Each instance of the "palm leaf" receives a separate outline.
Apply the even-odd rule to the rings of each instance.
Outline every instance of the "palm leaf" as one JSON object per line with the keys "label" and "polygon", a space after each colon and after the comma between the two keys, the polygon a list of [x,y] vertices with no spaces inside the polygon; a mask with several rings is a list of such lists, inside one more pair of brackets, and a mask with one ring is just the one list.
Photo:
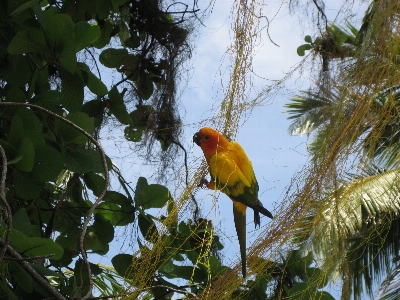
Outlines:
{"label": "palm leaf", "polygon": [[396,265],[392,270],[392,271],[382,283],[378,292],[376,296],[376,299],[383,300],[392,300],[399,299],[400,297],[400,265]]}
{"label": "palm leaf", "polygon": [[294,119],[288,130],[290,135],[303,134],[308,134],[329,120],[332,111],[334,110],[331,108],[337,104],[338,99],[336,91],[331,92],[327,95],[322,95],[303,90],[302,95],[297,95],[292,98],[290,103],[284,106],[289,110],[285,111],[291,115],[288,119]]}
{"label": "palm leaf", "polygon": [[330,270],[333,277],[337,277],[345,265],[352,284],[354,296],[358,298],[362,293],[364,287],[372,296],[372,283],[377,282],[381,279],[379,275],[389,271],[391,259],[395,258],[400,248],[400,221],[396,216],[400,211],[400,168],[369,176],[354,179],[349,182],[344,182],[334,191],[329,193],[319,201],[317,207],[304,219],[303,224],[296,234],[295,241],[303,244],[303,249],[313,250],[317,257],[324,262],[325,267]]}

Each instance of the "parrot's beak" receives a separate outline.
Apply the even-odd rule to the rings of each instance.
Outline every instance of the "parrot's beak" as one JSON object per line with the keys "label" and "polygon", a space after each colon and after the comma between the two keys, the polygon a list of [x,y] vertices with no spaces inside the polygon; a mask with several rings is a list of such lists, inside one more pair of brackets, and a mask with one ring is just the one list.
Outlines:
{"label": "parrot's beak", "polygon": [[198,132],[194,134],[193,138],[193,142],[197,144],[199,146],[201,146],[201,137],[199,132]]}

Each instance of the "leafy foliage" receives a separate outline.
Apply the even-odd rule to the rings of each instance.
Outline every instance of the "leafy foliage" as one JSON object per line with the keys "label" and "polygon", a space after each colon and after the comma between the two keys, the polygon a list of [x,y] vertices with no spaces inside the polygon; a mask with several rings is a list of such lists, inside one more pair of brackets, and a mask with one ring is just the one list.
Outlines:
{"label": "leafy foliage", "polygon": [[[6,253],[0,256],[0,293],[11,299],[42,299],[48,297],[82,297],[90,295],[93,275],[96,287],[107,290],[99,278],[112,280],[113,276],[104,269],[85,260],[86,254],[94,253],[104,255],[108,253],[110,244],[114,239],[115,226],[138,226],[144,238],[156,232],[161,220],[146,211],[155,208],[159,209],[174,201],[167,187],[155,184],[148,185],[145,179],[140,179],[135,195],[117,171],[114,176],[120,183],[124,193],[109,189],[108,179],[100,149],[93,139],[104,124],[104,116],[108,114],[130,129],[140,124],[140,134],[130,141],[140,142],[150,114],[143,117],[133,113],[148,108],[152,115],[159,114],[158,121],[152,124],[161,130],[167,125],[170,135],[168,142],[156,136],[162,143],[164,151],[168,151],[172,139],[178,140],[179,124],[176,115],[175,95],[176,73],[187,48],[185,41],[189,32],[184,25],[184,18],[179,22],[169,13],[162,10],[162,4],[156,1],[107,0],[103,1],[1,1],[0,9],[0,145],[5,152],[7,175],[1,190],[0,242]],[[113,69],[121,74],[122,80],[110,88],[94,70],[97,66],[88,64],[83,52],[96,57],[96,48],[101,52],[97,60],[105,67]],[[121,85],[128,87],[137,104],[135,112],[130,112],[125,93],[127,89],[121,90]],[[108,171],[113,168],[111,160],[105,156]],[[93,213],[91,221],[87,225],[83,224],[89,213]],[[54,288],[39,279],[44,278],[58,289],[54,295]],[[164,93],[163,99],[155,97],[155,93]],[[164,116],[174,116],[166,122]],[[6,223],[12,220],[12,229]],[[11,215],[7,211],[9,206]]]}
{"label": "leafy foliage", "polygon": [[[316,87],[300,96],[296,96],[287,107],[294,120],[290,128],[291,133],[313,133],[313,138],[310,148],[313,161],[317,165],[312,176],[318,179],[318,183],[310,178],[306,180],[305,186],[314,181],[313,193],[302,194],[311,204],[302,217],[301,225],[297,230],[294,242],[302,245],[302,249],[312,250],[323,263],[325,270],[334,278],[342,278],[342,298],[363,299],[365,291],[373,298],[374,287],[387,277],[383,282],[379,296],[389,299],[398,295],[395,277],[399,255],[398,222],[399,201],[398,173],[399,169],[398,150],[398,74],[393,70],[398,68],[397,54],[399,47],[399,35],[395,25],[397,21],[382,22],[389,14],[398,16],[399,6],[396,1],[389,1],[382,5],[372,0],[359,31],[348,25],[351,34],[336,26],[328,25],[326,35],[333,34],[335,38],[330,51],[306,46],[322,56],[322,74]],[[330,61],[335,62],[337,69],[327,69],[324,60],[324,55],[328,55]],[[311,37],[307,37],[307,42],[314,47]],[[349,170],[356,173],[349,177]],[[307,50],[303,44],[302,53]]]}

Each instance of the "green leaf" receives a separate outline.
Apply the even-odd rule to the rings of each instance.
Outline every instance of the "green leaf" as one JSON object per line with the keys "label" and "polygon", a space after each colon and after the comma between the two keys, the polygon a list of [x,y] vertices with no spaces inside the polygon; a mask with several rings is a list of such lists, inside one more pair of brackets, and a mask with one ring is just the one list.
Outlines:
{"label": "green leaf", "polygon": [[26,102],[26,98],[24,93],[20,88],[13,86],[8,92],[6,97],[6,101],[9,102],[15,102],[24,103]]}
{"label": "green leaf", "polygon": [[[102,162],[100,152],[96,150],[90,150],[92,153],[93,167],[92,171],[95,173],[103,173],[104,175],[105,170]],[[107,155],[106,158],[107,169],[110,170],[112,169],[112,162],[111,160]]]}
{"label": "green leaf", "polygon": [[157,184],[152,184],[143,188],[140,193],[140,197],[136,200],[139,200],[135,203],[140,206],[144,209],[155,208],[162,208],[167,202],[170,198],[170,194],[168,189],[164,186]]}
{"label": "green leaf", "polygon": [[140,142],[142,139],[143,131],[144,131],[146,127],[137,125],[136,127],[129,125],[124,130],[124,136],[128,141],[135,142]]}
{"label": "green leaf", "polygon": [[124,195],[118,192],[114,191],[107,191],[103,199],[104,201],[110,203],[114,203],[123,206],[131,206],[131,200],[130,200]]}
{"label": "green leaf", "polygon": [[312,39],[310,35],[306,35],[304,39],[304,41],[311,44],[312,43]]}
{"label": "green leaf", "polygon": [[308,283],[295,283],[292,288],[289,289],[289,293],[290,299],[310,299],[309,295],[310,293],[314,293],[316,292],[315,288],[313,291],[309,290],[310,288],[308,285]]}
{"label": "green leaf", "polygon": [[102,243],[97,239],[96,238],[95,244],[92,248],[91,250],[95,253],[101,255],[106,255],[108,253],[109,249],[109,244],[106,244]]}
{"label": "green leaf", "polygon": [[75,173],[84,174],[89,172],[92,171],[93,165],[93,163],[91,155],[92,152],[89,150],[81,148],[76,148],[74,151],[70,152],[66,152],[64,159],[65,167],[70,171]]}
{"label": "green leaf", "polygon": [[125,278],[129,278],[133,276],[134,276],[134,274],[130,274],[129,269],[133,262],[133,256],[129,254],[119,254],[115,256],[111,259],[111,261],[113,266],[119,275]]}
{"label": "green leaf", "polygon": [[74,39],[75,30],[75,25],[70,16],[65,14],[58,13],[58,9],[54,9],[50,8],[43,12],[43,20],[45,27],[46,32],[49,39],[55,42],[63,41],[67,37]]}
{"label": "green leaf", "polygon": [[185,253],[187,257],[192,263],[194,265],[196,265],[198,263],[199,259],[199,253],[197,251],[193,250],[189,250],[185,252]]}
{"label": "green leaf", "polygon": [[151,241],[154,237],[158,236],[158,231],[153,220],[150,219],[150,215],[146,214],[146,216],[142,215],[144,214],[139,214],[138,217],[138,225],[140,230],[142,234],[145,239],[151,242]]}
{"label": "green leaf", "polygon": [[100,27],[96,24],[91,25],[86,22],[82,21],[81,22],[77,22],[75,25],[75,47],[76,45],[75,51],[78,52],[83,49],[87,47],[89,47],[99,38],[101,34]]}
{"label": "green leaf", "polygon": [[159,269],[160,272],[165,273],[172,273],[174,270],[175,266],[171,260],[168,260],[167,262],[162,265]]}
{"label": "green leaf", "polygon": [[114,28],[113,22],[109,19],[104,20],[105,24],[102,26],[101,31],[101,35],[99,39],[94,42],[93,46],[99,49],[101,49],[105,47],[106,45],[110,43],[111,35],[112,32]]}
{"label": "green leaf", "polygon": [[128,112],[127,111],[122,95],[118,92],[118,90],[116,86],[114,86],[109,92],[109,97],[110,105],[109,109],[112,114],[123,124],[128,125],[132,121],[130,116]]}
{"label": "green leaf", "polygon": [[9,143],[1,139],[0,140],[0,145],[2,146],[6,153],[7,160],[7,164],[9,165],[18,162],[14,160],[18,160],[23,158],[18,154],[18,149]]}
{"label": "green leaf", "polygon": [[141,191],[148,185],[147,179],[143,177],[139,177],[136,185],[135,192],[134,201],[136,206],[139,200]]}
{"label": "green leaf", "polygon": [[140,37],[137,31],[135,30],[131,30],[130,33],[131,34],[129,39],[125,40],[125,46],[134,49],[139,47],[141,42]]}
{"label": "green leaf", "polygon": [[49,276],[61,279],[65,279],[64,275],[43,266],[34,264],[31,264],[32,268],[39,274],[43,276]]}
{"label": "green leaf", "polygon": [[56,242],[63,247],[63,248],[73,252],[74,253],[78,253],[78,246],[80,238],[81,232],[82,232],[80,229],[78,230],[71,231],[71,230],[64,232],[61,234],[56,238]]}
{"label": "green leaf", "polygon": [[119,49],[110,48],[103,50],[99,57],[99,61],[105,66],[109,68],[115,68],[119,67],[122,63],[123,59],[128,55],[128,51],[124,48],[120,49]]}
{"label": "green leaf", "polygon": [[24,137],[29,137],[32,142],[34,149],[39,149],[45,146],[45,140],[43,134],[37,130],[25,130],[24,135]]}
{"label": "green leaf", "polygon": [[28,1],[23,4],[16,9],[11,13],[10,12],[10,16],[13,16],[21,12],[30,8],[33,8],[35,0],[32,0]]}
{"label": "green leaf", "polygon": [[83,178],[85,183],[90,190],[92,190],[93,194],[98,197],[102,191],[104,187],[105,183],[105,179],[101,176],[92,172],[91,172],[84,174]]}
{"label": "green leaf", "polygon": [[[88,138],[79,131],[68,124],[62,121],[57,119],[55,122],[55,129],[57,133],[61,136],[66,144],[82,144],[86,142]],[[86,113],[80,112],[69,113],[66,117],[66,119],[72,122],[84,130],[88,133],[92,135],[94,131],[94,123],[93,118],[89,117]]]}
{"label": "green leaf", "polygon": [[119,7],[126,3],[127,2],[129,1],[127,0],[111,0],[111,1],[114,11],[118,12],[119,11]]}
{"label": "green leaf", "polygon": [[11,41],[7,48],[8,53],[11,54],[22,54],[26,53],[35,52],[39,53],[45,51],[45,45],[39,43],[31,38],[30,31],[25,30],[27,31],[17,31],[16,35],[14,37]]}
{"label": "green leaf", "polygon": [[24,88],[25,85],[30,82],[32,74],[31,68],[26,56],[20,55],[8,55],[8,61],[2,71],[2,76],[5,81],[10,85],[16,86]]}
{"label": "green leaf", "polygon": [[60,52],[58,56],[61,67],[69,72],[69,73],[74,74],[76,70],[77,66],[77,61],[75,49],[75,45],[74,41],[70,38],[69,37],[65,37],[62,43],[63,47],[61,52]]}
{"label": "green leaf", "polygon": [[[46,6],[48,4],[46,3],[39,3],[41,2],[40,0],[38,1],[34,1],[33,9],[36,16],[36,18],[41,25],[44,26],[43,15],[43,13],[42,6]],[[47,2],[48,1],[41,1],[43,2]]]}
{"label": "green leaf", "polygon": [[[86,84],[90,91],[95,94],[99,96],[107,95],[108,91],[106,85],[90,71],[87,65],[82,63],[78,63],[78,67],[84,72],[86,73],[88,78]],[[93,100],[96,101],[98,100]]]}
{"label": "green leaf", "polygon": [[23,125],[24,130],[38,130],[36,131],[42,132],[42,125],[40,121],[36,115],[34,113],[32,109],[30,109],[21,107],[17,109],[16,114],[17,115],[21,118]]}
{"label": "green leaf", "polygon": [[[73,256],[71,252],[69,251],[64,251],[62,258],[58,260],[52,260],[50,257],[50,261],[53,266],[58,267],[66,267],[70,265],[71,264],[73,260]],[[76,256],[75,254],[74,257]]]}
{"label": "green leaf", "polygon": [[108,220],[109,220],[112,225],[120,226],[124,226],[128,224],[133,222],[135,217],[135,208],[132,204],[132,201],[122,194],[118,192],[112,191],[107,191],[103,199],[104,201],[99,206],[99,210],[95,211],[98,213]]}
{"label": "green leaf", "polygon": [[321,291],[317,291],[316,295],[315,293],[315,298],[313,299],[324,300],[335,300],[335,298],[329,293],[325,291],[319,292]]}
{"label": "green leaf", "polygon": [[96,234],[97,238],[101,243],[106,244],[110,243],[113,240],[114,236],[114,228],[112,224],[107,220],[100,215],[96,214],[94,216],[95,221],[91,227],[91,228]]}
{"label": "green leaf", "polygon": [[125,22],[121,22],[117,25],[119,25],[119,30],[118,35],[120,39],[121,45],[125,47],[127,47],[127,44],[126,46],[125,41],[129,39],[130,35],[129,30]]}
{"label": "green leaf", "polygon": [[80,110],[82,106],[84,98],[84,85],[81,78],[77,73],[73,74],[66,72],[62,72],[61,100],[62,105],[70,112],[75,112]]}
{"label": "green leaf", "polygon": [[82,107],[81,112],[83,112],[87,114],[91,117],[94,117],[95,119],[95,123],[101,120],[102,120],[103,114],[105,107],[104,102],[103,102],[99,99],[93,99],[95,100],[90,100],[85,102]]}
{"label": "green leaf", "polygon": [[21,118],[17,115],[15,115],[12,120],[10,129],[9,133],[8,142],[15,147],[19,147],[20,144],[24,135],[23,123]]}
{"label": "green leaf", "polygon": [[22,140],[19,149],[19,154],[23,156],[22,159],[17,162],[16,165],[21,171],[29,172],[32,171],[33,166],[34,164],[35,152],[33,144],[31,139],[30,138],[25,136]]}
{"label": "green leaf", "polygon": [[153,93],[154,89],[153,81],[151,79],[149,75],[149,74],[143,72],[143,73],[140,74],[138,85],[138,91],[140,96],[145,100],[149,99]]}
{"label": "green leaf", "polygon": [[22,268],[16,261],[8,261],[8,270],[11,275],[12,273],[12,277],[14,277],[18,285],[24,292],[28,293],[32,293],[33,289],[33,284],[32,277],[24,270]]}
{"label": "green leaf", "polygon": [[52,90],[48,90],[48,91],[35,95],[35,96],[32,100],[33,103],[35,104],[48,106],[50,104],[56,106],[61,105],[62,101],[61,100],[61,93],[60,91]]}
{"label": "green leaf", "polygon": [[[130,81],[137,81],[139,77],[140,67],[139,69],[141,59],[139,55],[129,54],[123,59],[124,60],[120,63],[124,66],[121,69]],[[127,40],[128,44],[132,44],[131,39]]]}
{"label": "green leaf", "polygon": [[227,268],[221,264],[221,262],[217,257],[213,256],[209,256],[209,263],[211,271],[212,277],[216,276],[220,276],[225,272]]}
{"label": "green leaf", "polygon": [[14,189],[16,194],[21,198],[25,200],[33,199],[38,197],[40,193],[41,189],[41,185],[34,181],[25,174],[21,172],[14,172]]}
{"label": "green leaf", "polygon": [[181,235],[181,236],[185,238],[190,236],[191,235],[191,231],[187,223],[186,223],[182,221],[181,223],[180,221],[178,228]]}
{"label": "green leaf", "polygon": [[35,160],[32,172],[32,176],[38,181],[46,182],[49,181],[54,181],[63,169],[64,167],[63,158],[60,153],[55,149],[47,145],[40,150],[42,151],[37,152],[35,156]]}
{"label": "green leaf", "polygon": [[[64,250],[60,245],[53,241],[49,239],[37,237],[29,237],[24,234],[20,231],[14,228],[12,228],[10,236],[10,243],[15,250],[27,257],[38,256],[44,256],[54,254],[52,257],[53,260],[57,260],[61,258],[63,254]],[[0,234],[4,236],[6,230],[6,226],[0,226]]]}
{"label": "green leaf", "polygon": [[305,51],[307,50],[311,50],[313,47],[312,45],[308,44],[304,44],[300,46],[297,49],[297,53],[299,56],[303,56],[305,55]]}
{"label": "green leaf", "polygon": [[54,259],[52,260],[57,260],[61,258],[63,254],[64,250],[62,247],[53,241],[49,239],[37,237],[30,237],[29,240],[30,248],[26,249],[26,244],[25,247],[26,250],[23,250],[24,254],[25,255],[29,257],[32,256],[43,256],[51,254],[56,254],[50,258]]}
{"label": "green leaf", "polygon": [[28,214],[26,212],[25,208],[20,208],[13,216],[12,221],[12,225],[14,229],[18,230],[22,233],[27,236],[30,236],[32,232],[32,226],[30,222]]}

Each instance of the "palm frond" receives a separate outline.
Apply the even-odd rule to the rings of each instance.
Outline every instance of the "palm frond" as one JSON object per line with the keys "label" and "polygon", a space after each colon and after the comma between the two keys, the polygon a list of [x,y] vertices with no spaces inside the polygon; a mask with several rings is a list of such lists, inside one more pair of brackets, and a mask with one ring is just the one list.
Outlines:
{"label": "palm frond", "polygon": [[289,110],[285,111],[291,115],[288,119],[294,119],[288,130],[290,135],[303,134],[308,134],[329,120],[332,108],[337,103],[338,99],[336,91],[331,92],[327,95],[321,95],[307,91],[302,91],[302,95],[297,95],[292,98],[290,103],[284,106]]}
{"label": "palm frond", "polygon": [[383,300],[392,300],[399,299],[400,297],[400,265],[396,265],[392,270],[392,271],[382,283],[376,296],[376,299]]}
{"label": "palm frond", "polygon": [[302,243],[304,248],[313,250],[317,257],[324,262],[326,268],[331,270],[333,276],[338,276],[345,260],[353,286],[353,292],[356,300],[360,296],[364,287],[371,296],[372,294],[372,282],[377,282],[381,279],[379,274],[384,274],[390,269],[390,260],[396,257],[400,248],[400,221],[398,217],[400,210],[400,169],[395,169],[366,177],[353,179],[349,182],[342,182],[340,186],[320,200],[317,208],[306,217],[296,236],[295,242]]}

